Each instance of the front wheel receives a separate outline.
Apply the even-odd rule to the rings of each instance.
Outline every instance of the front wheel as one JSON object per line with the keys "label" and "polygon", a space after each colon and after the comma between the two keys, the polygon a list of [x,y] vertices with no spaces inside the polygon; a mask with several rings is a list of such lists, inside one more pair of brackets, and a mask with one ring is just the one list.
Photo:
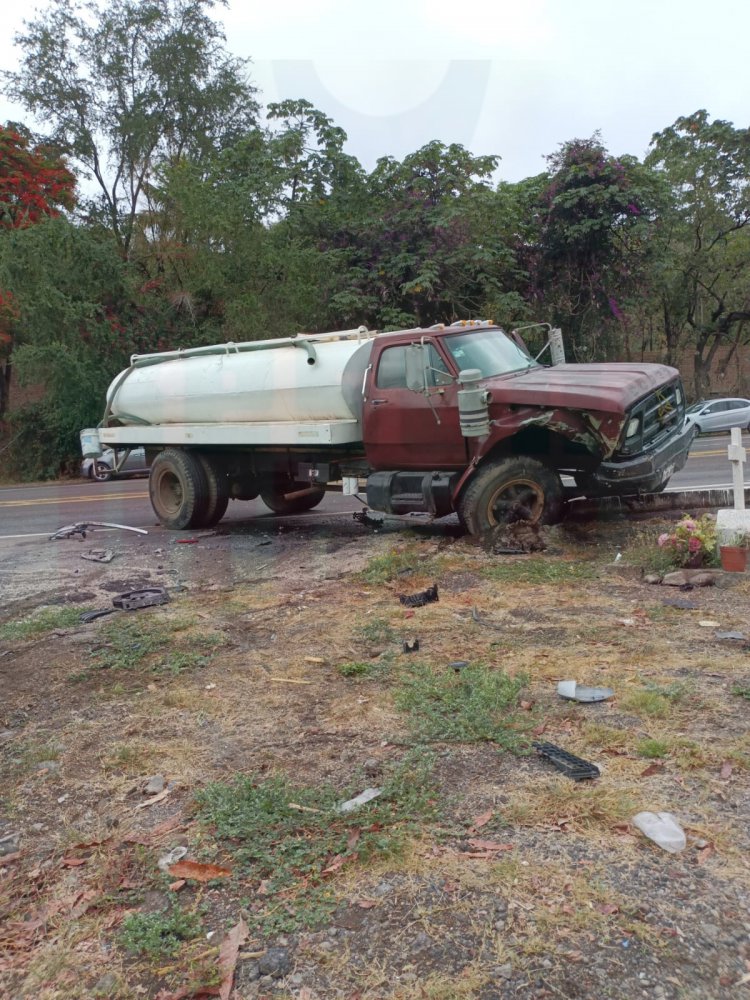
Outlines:
{"label": "front wheel", "polygon": [[459,517],[471,535],[480,536],[500,524],[523,520],[535,523],[552,523],[559,520],[563,494],[562,481],[557,473],[536,459],[521,457],[504,459],[489,463],[480,469],[466,487],[459,504]]}
{"label": "front wheel", "polygon": [[151,466],[149,481],[149,493],[153,509],[162,524],[169,529],[178,530],[201,526],[209,506],[209,492],[204,469],[198,458],[189,452],[174,448],[167,448],[156,456]]}
{"label": "front wheel", "polygon": [[102,482],[109,482],[112,478],[112,470],[107,463],[95,460],[91,467],[90,476],[97,481]]}

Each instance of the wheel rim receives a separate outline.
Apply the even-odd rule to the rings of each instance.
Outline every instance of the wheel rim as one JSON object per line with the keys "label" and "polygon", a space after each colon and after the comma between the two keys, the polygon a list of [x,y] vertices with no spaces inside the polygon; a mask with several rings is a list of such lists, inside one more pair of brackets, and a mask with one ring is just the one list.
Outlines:
{"label": "wheel rim", "polygon": [[156,501],[164,514],[168,516],[174,516],[178,514],[183,504],[184,494],[182,484],[178,476],[169,470],[164,469],[161,473],[156,483],[155,496]]}
{"label": "wheel rim", "polygon": [[487,507],[488,521],[492,526],[506,522],[515,508],[522,507],[529,511],[531,517],[522,519],[530,520],[535,523],[541,520],[544,511],[545,495],[540,485],[534,481],[522,478],[517,478],[503,483],[491,494]]}
{"label": "wheel rim", "polygon": [[110,471],[109,467],[101,463],[94,462],[92,476],[99,481],[105,481],[109,477]]}

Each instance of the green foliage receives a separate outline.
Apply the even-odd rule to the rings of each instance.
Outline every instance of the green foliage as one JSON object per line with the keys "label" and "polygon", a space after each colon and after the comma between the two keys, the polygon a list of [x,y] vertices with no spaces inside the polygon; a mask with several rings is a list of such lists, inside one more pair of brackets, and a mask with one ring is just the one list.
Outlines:
{"label": "green foliage", "polygon": [[336,669],[343,677],[356,677],[367,676],[372,673],[374,665],[372,662],[354,661],[339,664]]}
{"label": "green foliage", "polygon": [[658,759],[666,757],[668,753],[668,743],[662,740],[647,738],[640,741],[636,746],[636,750],[640,756],[650,759]]}
{"label": "green foliage", "polygon": [[509,750],[517,751],[523,748],[522,721],[516,711],[517,697],[527,680],[522,676],[513,677],[480,663],[471,664],[457,673],[446,666],[434,668],[424,663],[414,663],[396,693],[396,706],[408,715],[411,728],[417,739],[429,741],[464,742],[491,741]]}
{"label": "green foliage", "polygon": [[348,864],[400,854],[420,819],[432,815],[430,775],[431,757],[417,753],[408,755],[386,776],[380,797],[346,814],[340,813],[335,806],[362,791],[361,786],[346,790],[326,786],[296,787],[279,777],[259,781],[241,777],[229,784],[213,784],[197,794],[199,821],[212,827],[215,836],[233,855],[243,878],[262,887],[249,906],[251,925],[267,934],[320,925],[329,917],[336,903],[330,881],[344,861]]}
{"label": "green foliage", "polygon": [[579,580],[587,580],[595,578],[597,574],[597,567],[589,562],[554,559],[547,556],[533,556],[518,561],[502,560],[486,568],[483,573],[489,578],[498,582],[533,584],[553,584]]}
{"label": "green foliage", "polygon": [[732,694],[746,699],[750,701],[750,683],[737,683],[732,688]]}
{"label": "green foliage", "polygon": [[44,607],[37,610],[27,617],[7,622],[0,626],[0,641],[14,641],[38,638],[57,629],[64,629],[74,627],[80,623],[81,608],[73,607]]}
{"label": "green foliage", "polygon": [[184,942],[192,940],[200,936],[203,930],[202,920],[195,914],[185,911],[174,902],[167,911],[159,913],[141,913],[129,914],[124,918],[119,936],[120,943],[127,951],[145,955],[151,958],[176,956]]}
{"label": "green foliage", "polygon": [[436,567],[436,560],[432,558],[425,559],[416,551],[412,548],[392,548],[387,553],[373,558],[362,572],[362,578],[367,584],[380,585],[389,582],[399,577],[406,577],[419,569],[420,574],[430,574],[434,572]]}

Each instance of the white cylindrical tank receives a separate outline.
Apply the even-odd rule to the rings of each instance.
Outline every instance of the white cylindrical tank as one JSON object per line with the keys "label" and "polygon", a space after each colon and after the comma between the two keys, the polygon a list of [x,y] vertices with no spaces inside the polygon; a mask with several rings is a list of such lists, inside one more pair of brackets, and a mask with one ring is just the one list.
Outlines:
{"label": "white cylindrical tank", "polygon": [[312,352],[289,342],[268,342],[268,349],[263,349],[260,343],[249,345],[218,345],[200,354],[154,356],[137,359],[135,368],[113,380],[107,395],[109,416],[126,425],[136,423],[159,424],[329,421],[343,419],[359,419],[350,395],[348,404],[344,392],[344,370],[357,351],[361,351],[365,363],[356,366],[363,372],[371,345],[367,332],[358,335],[328,339],[323,335],[304,338],[312,347]]}

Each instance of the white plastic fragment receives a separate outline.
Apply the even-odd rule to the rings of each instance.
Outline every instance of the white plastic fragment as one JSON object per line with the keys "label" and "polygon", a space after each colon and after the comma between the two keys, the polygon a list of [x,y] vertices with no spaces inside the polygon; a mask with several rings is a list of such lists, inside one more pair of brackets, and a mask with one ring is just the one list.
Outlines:
{"label": "white plastic fragment", "polygon": [[187,847],[183,846],[178,846],[165,855],[160,858],[157,863],[159,869],[163,872],[168,872],[169,868],[185,857],[188,852]]}
{"label": "white plastic fragment", "polygon": [[376,798],[382,793],[382,789],[378,788],[368,788],[357,796],[340,804],[336,807],[336,811],[340,813],[347,813],[352,811],[362,805]]}
{"label": "white plastic fragment", "polygon": [[664,812],[655,813],[644,811],[633,817],[632,822],[643,834],[667,852],[672,853],[677,853],[686,848],[686,836],[680,825],[672,814]]}
{"label": "white plastic fragment", "polygon": [[558,695],[565,699],[572,700],[582,703],[593,703],[607,700],[615,695],[612,688],[580,686],[573,680],[560,681],[557,688]]}

